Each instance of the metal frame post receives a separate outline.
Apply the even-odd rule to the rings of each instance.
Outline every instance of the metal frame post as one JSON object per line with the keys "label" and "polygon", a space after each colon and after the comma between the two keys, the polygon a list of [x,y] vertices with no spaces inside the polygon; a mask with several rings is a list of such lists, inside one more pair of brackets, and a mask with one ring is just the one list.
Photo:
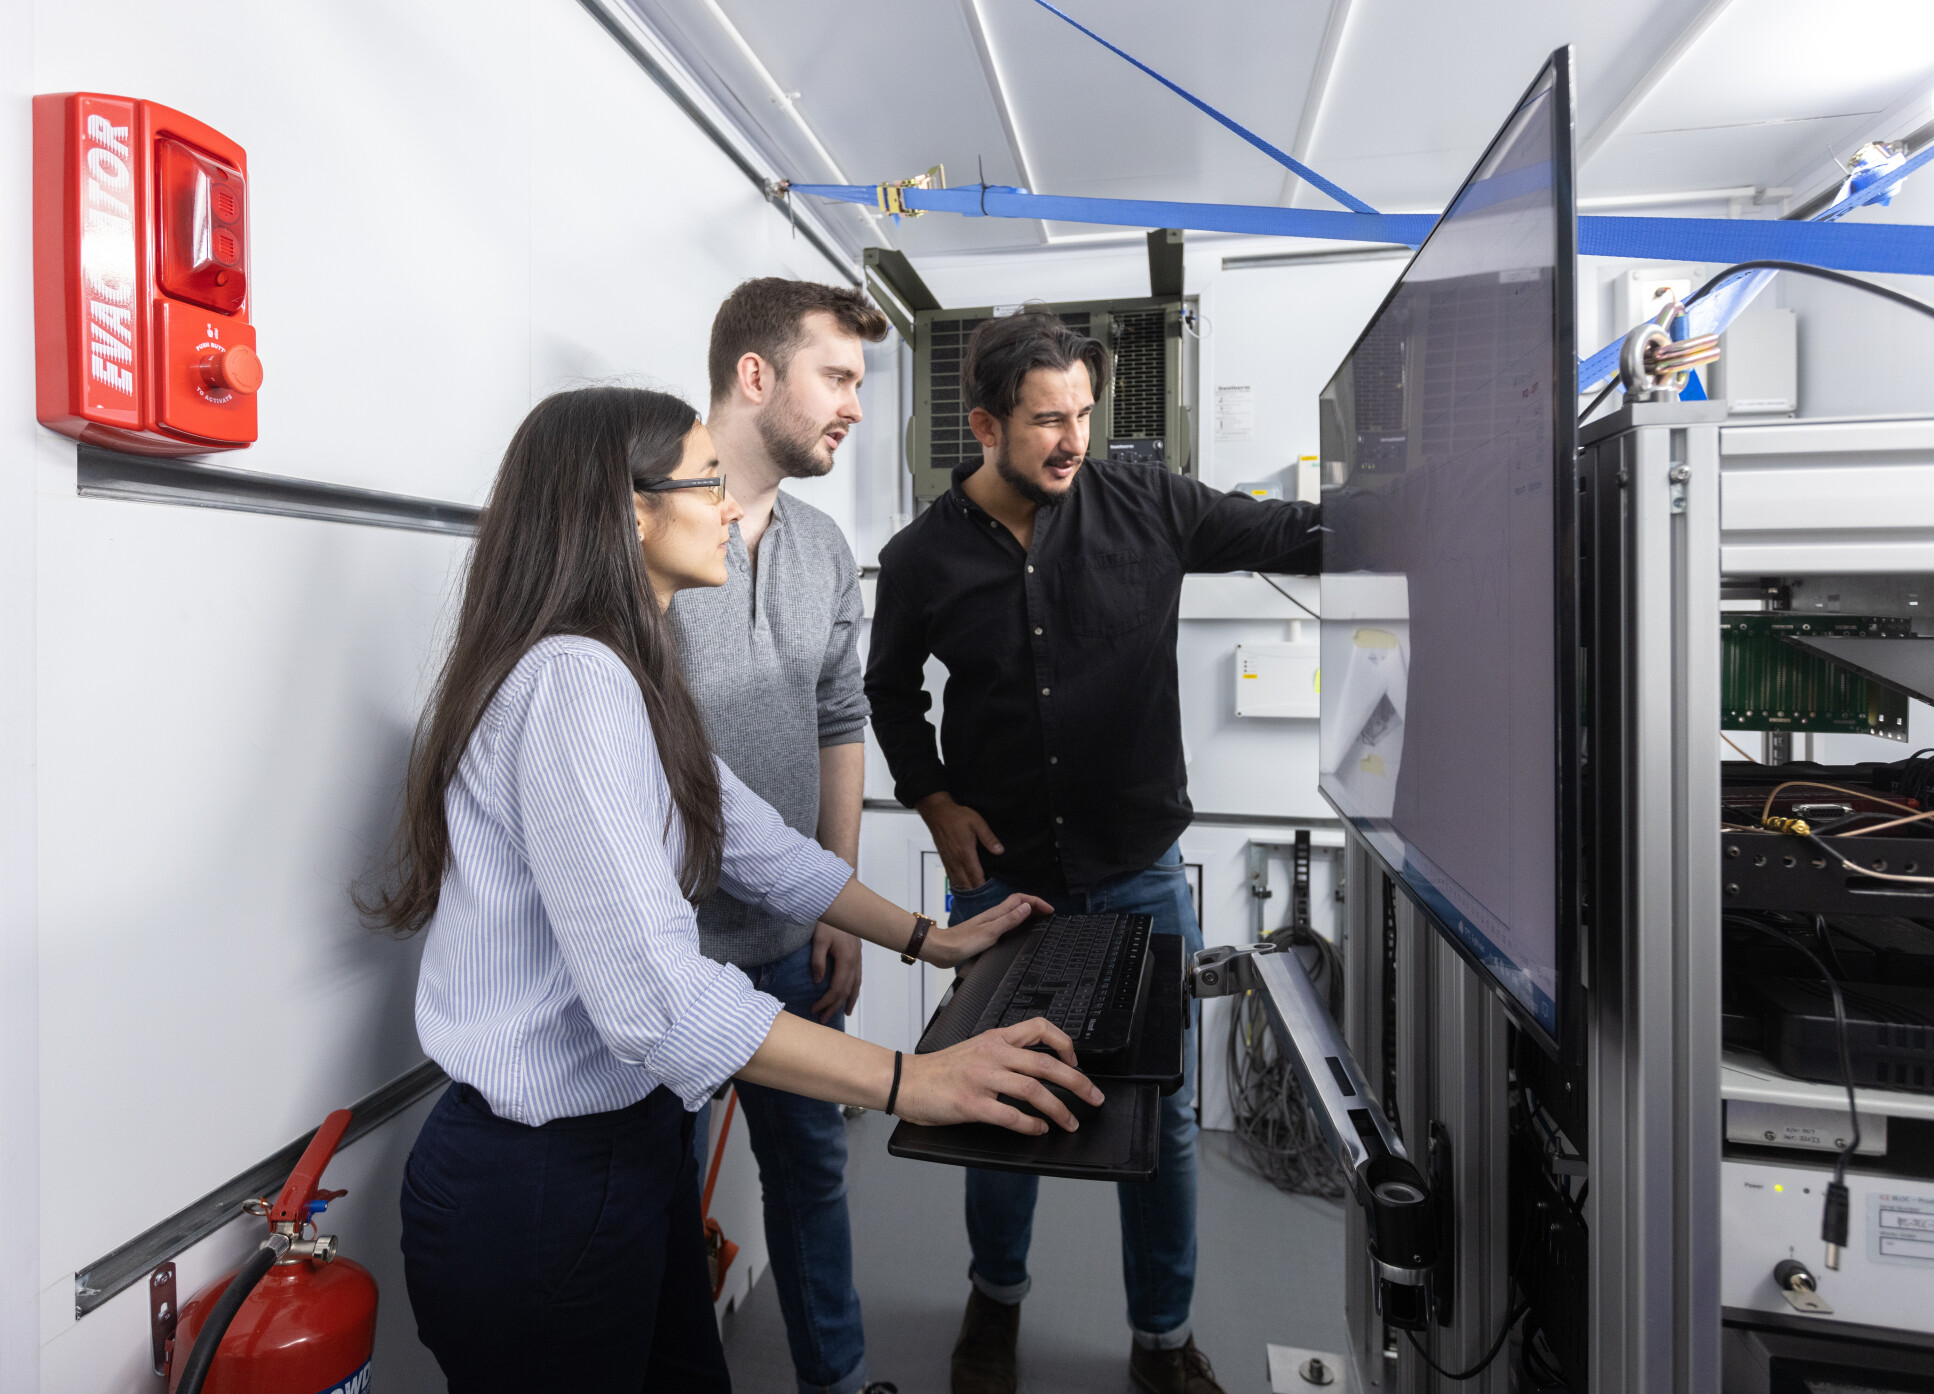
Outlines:
{"label": "metal frame post", "polygon": [[1634,403],[1590,431],[1583,474],[1596,499],[1598,634],[1619,642],[1599,647],[1602,731],[1592,733],[1601,805],[1594,941],[1590,954],[1588,1057],[1591,1388],[1703,1394],[1719,1387],[1718,1194],[1720,1151],[1719,1054],[1719,468],[1717,410],[1666,403]]}

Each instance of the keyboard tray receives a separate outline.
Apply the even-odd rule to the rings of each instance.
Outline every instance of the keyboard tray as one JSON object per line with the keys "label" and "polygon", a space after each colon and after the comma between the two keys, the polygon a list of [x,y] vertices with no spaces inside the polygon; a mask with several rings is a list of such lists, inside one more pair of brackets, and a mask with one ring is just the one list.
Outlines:
{"label": "keyboard tray", "polygon": [[[1091,1180],[1142,1181],[1155,1176],[1159,1141],[1160,1097],[1175,1092],[1183,1082],[1185,944],[1181,936],[1156,934],[1150,938],[1150,975],[1140,1037],[1125,1071],[1092,1075],[1107,1097],[1100,1113],[1071,1135],[1056,1127],[1041,1137],[1024,1136],[986,1123],[932,1127],[899,1122],[888,1142],[889,1155],[913,1160]],[[942,1022],[974,1021],[980,1005],[952,1000],[968,991],[969,983],[997,981],[1014,951],[1015,936],[995,946],[937,1010],[920,1044],[922,1051],[944,1048],[936,1038],[949,1035]]]}
{"label": "keyboard tray", "polygon": [[975,1123],[936,1127],[900,1122],[888,1140],[888,1154],[906,1159],[1088,1180],[1147,1181],[1156,1174],[1160,1105],[1156,1085],[1097,1078],[1107,1099],[1098,1113],[1073,1134],[1054,1126],[1044,1136],[1026,1136],[989,1124]]}

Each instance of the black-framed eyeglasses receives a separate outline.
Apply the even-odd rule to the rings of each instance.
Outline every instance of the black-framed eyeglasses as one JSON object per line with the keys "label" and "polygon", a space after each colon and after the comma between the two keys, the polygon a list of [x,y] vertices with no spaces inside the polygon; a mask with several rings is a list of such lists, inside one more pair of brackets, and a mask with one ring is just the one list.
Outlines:
{"label": "black-framed eyeglasses", "polygon": [[639,492],[662,492],[683,489],[705,489],[711,492],[710,501],[716,505],[722,505],[728,492],[725,474],[721,473],[715,477],[701,478],[667,478],[641,486]]}

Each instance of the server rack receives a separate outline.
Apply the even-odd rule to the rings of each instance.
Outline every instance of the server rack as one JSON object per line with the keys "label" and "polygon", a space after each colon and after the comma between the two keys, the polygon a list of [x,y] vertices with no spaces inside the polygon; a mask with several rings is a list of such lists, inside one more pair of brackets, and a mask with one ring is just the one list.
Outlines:
{"label": "server rack", "polygon": [[[1573,1390],[1763,1393],[1779,1360],[1888,1372],[1934,1369],[1934,1333],[1911,1320],[1914,1309],[1934,1312],[1934,1268],[1860,1269],[1865,1203],[1875,1189],[1934,1193],[1934,1178],[1893,1179],[1878,1161],[1859,1173],[1847,1269],[1822,1272],[1818,1189],[1803,1197],[1776,1246],[1809,1258],[1835,1311],[1807,1316],[1785,1303],[1764,1254],[1768,1237],[1734,1197],[1763,1159],[1723,1139],[1727,1099],[1822,1099],[1820,1087],[1770,1080],[1723,1051],[1721,914],[1730,894],[1721,830],[1721,601],[1770,591],[1849,612],[1918,617],[1934,591],[1934,418],[1728,424],[1720,404],[1634,402],[1583,431],[1580,458],[1580,639],[1591,660],[1582,749],[1587,775],[1582,1031],[1555,1060],[1513,1034],[1498,1008],[1407,902],[1354,834],[1345,850],[1346,1038],[1413,1153],[1441,1131],[1449,1136],[1451,1165],[1431,1178],[1454,1214],[1454,1300],[1435,1337],[1439,1362],[1476,1361],[1499,1330],[1514,1268],[1549,1347],[1564,1347]],[[1360,1215],[1350,1213],[1346,1305],[1353,1363],[1363,1389],[1514,1389],[1510,1349],[1477,1379],[1454,1385],[1433,1374],[1376,1310]],[[1861,1106],[1934,1116],[1934,1099],[1863,1088]],[[1509,1123],[1534,1098],[1556,1131],[1528,1149]]]}

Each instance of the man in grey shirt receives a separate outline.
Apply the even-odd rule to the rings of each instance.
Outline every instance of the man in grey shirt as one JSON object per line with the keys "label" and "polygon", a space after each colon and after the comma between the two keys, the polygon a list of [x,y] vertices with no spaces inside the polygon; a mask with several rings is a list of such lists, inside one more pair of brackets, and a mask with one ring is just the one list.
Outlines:
{"label": "man in grey shirt", "polygon": [[[746,514],[732,529],[724,587],[681,591],[671,606],[685,673],[718,756],[794,828],[857,866],[867,708],[855,643],[862,612],[855,556],[832,518],[778,488],[783,479],[824,476],[842,439],[861,418],[857,391],[864,374],[864,342],[883,340],[888,322],[858,291],[763,277],[739,285],[715,316],[708,357],[711,399],[707,421],[730,492]],[[771,1263],[801,1394],[859,1394],[869,1388],[844,1186],[845,1129],[837,1106],[742,1082],[737,1088],[761,1179]],[[839,1028],[858,998],[861,941],[828,926],[789,923],[717,892],[697,910],[702,951],[734,965],[793,1012]]]}

